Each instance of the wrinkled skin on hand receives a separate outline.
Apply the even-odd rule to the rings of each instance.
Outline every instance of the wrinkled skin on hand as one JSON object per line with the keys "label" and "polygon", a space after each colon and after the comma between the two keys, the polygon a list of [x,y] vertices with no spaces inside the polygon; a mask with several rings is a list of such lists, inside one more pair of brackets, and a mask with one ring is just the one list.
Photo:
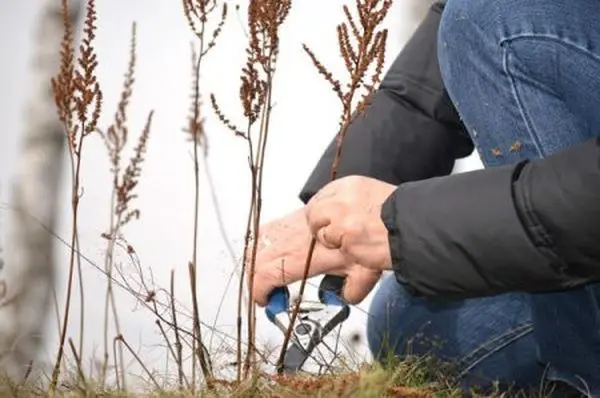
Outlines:
{"label": "wrinkled skin on hand", "polygon": [[[283,217],[261,226],[259,234],[252,299],[261,307],[266,306],[269,293],[277,287],[284,286],[301,280],[303,276],[312,235],[306,220],[305,208],[301,208]],[[319,275],[329,274],[347,277],[343,293],[344,299],[351,303],[357,303],[363,300],[379,279],[380,272],[349,261],[343,253],[336,249],[330,249],[317,241],[308,274],[308,278]]]}
{"label": "wrinkled skin on hand", "polygon": [[350,261],[358,263],[365,267],[380,271],[391,268],[391,256],[389,247],[388,232],[380,216],[382,205],[385,201],[395,190],[396,186],[372,178],[360,176],[349,176],[331,182],[318,192],[309,202],[306,207],[307,222],[312,234],[317,237],[318,241],[326,247],[333,249],[339,249]]}

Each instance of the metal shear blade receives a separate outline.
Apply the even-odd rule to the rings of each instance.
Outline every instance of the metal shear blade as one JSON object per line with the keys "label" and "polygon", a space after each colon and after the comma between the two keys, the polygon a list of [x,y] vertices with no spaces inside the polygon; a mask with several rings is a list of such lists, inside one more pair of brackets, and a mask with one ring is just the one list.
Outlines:
{"label": "metal shear blade", "polygon": [[[298,317],[291,334],[291,344],[285,354],[283,367],[285,373],[293,373],[299,371],[314,350],[323,340],[328,333],[345,320],[349,315],[349,306],[344,303],[332,292],[327,292],[319,297],[324,306],[320,309],[312,309],[299,313]],[[286,288],[277,288],[271,295],[266,310],[267,317],[285,334],[288,330],[290,322],[289,307],[289,294]]]}

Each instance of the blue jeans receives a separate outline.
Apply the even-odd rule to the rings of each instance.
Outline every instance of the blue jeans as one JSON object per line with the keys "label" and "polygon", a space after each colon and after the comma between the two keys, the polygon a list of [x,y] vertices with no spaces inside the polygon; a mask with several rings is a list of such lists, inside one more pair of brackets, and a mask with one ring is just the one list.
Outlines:
{"label": "blue jeans", "polygon": [[[442,75],[450,96],[471,136],[485,167],[509,164],[525,159],[541,158],[573,145],[600,135],[600,0],[448,0],[439,30],[438,51]],[[536,387],[547,381],[562,381],[591,397],[600,397],[600,285],[591,285],[568,291],[535,294],[515,292],[490,297],[453,301],[412,297],[392,277],[384,279],[372,302],[368,327],[368,339],[373,355],[431,354],[458,365],[457,379],[465,389],[477,385],[489,387],[494,379],[523,388]]]}

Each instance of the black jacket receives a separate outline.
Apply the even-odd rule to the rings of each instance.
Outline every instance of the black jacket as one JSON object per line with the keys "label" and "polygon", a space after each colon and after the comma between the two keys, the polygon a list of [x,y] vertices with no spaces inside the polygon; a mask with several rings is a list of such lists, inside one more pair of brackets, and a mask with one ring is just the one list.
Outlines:
{"label": "black jacket", "polygon": [[[562,289],[600,280],[600,140],[596,139],[539,160],[451,175],[455,159],[467,156],[473,151],[473,144],[446,93],[440,74],[436,51],[437,30],[445,1],[432,6],[425,19],[391,66],[364,115],[355,119],[346,136],[338,176],[365,175],[398,185],[398,189],[384,204],[382,218],[388,229],[394,269],[397,279],[417,294],[462,297],[485,296],[513,290],[542,291]],[[300,198],[306,203],[329,179],[335,145],[334,139],[325,152],[300,193]]]}

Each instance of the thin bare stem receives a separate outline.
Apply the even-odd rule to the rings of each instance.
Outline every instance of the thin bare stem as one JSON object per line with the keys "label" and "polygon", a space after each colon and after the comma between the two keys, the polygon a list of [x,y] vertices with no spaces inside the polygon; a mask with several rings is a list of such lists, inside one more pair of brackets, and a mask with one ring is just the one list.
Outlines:
{"label": "thin bare stem", "polygon": [[[174,272],[172,269],[170,280],[170,293],[171,315],[173,324],[173,328],[175,337],[175,345],[176,353],[175,358],[177,366],[178,372],[178,377],[180,388],[183,388],[183,383],[185,376],[183,369],[182,352],[182,346],[180,333],[179,328],[177,322],[177,312],[175,306],[175,299],[174,276]],[[189,383],[186,378],[186,383],[189,387]]]}
{"label": "thin bare stem", "polygon": [[[72,289],[72,283],[75,264],[75,250],[71,250],[69,264],[67,291],[66,301],[65,301],[63,318],[61,328],[59,347],[52,375],[51,389],[54,390],[57,384],[62,360],[69,318]],[[75,169],[75,174],[73,184],[71,204],[72,204],[71,247],[75,247],[75,243],[77,235],[77,226],[79,203],[79,191],[81,164],[81,158],[77,157]],[[81,154],[83,147],[83,140],[79,140],[78,153]]]}
{"label": "thin bare stem", "polygon": [[[117,338],[113,338],[113,364],[115,372],[115,379],[116,387],[118,391],[124,390],[124,386],[122,386],[120,382],[119,367],[117,353]],[[123,367],[121,371],[123,374],[123,379],[124,377],[124,369]]]}
{"label": "thin bare stem", "polygon": [[68,341],[70,347],[73,355],[76,361],[78,376],[80,380],[84,385],[85,390],[87,391],[88,387],[84,373],[82,369],[81,359],[77,352],[74,344],[71,338],[69,338]]}
{"label": "thin bare stem", "polygon": [[162,393],[164,391],[154,376],[147,367],[136,352],[135,352],[122,335],[120,335],[116,337],[115,336],[115,340],[124,345],[129,352],[140,365],[154,385],[158,393]]}

